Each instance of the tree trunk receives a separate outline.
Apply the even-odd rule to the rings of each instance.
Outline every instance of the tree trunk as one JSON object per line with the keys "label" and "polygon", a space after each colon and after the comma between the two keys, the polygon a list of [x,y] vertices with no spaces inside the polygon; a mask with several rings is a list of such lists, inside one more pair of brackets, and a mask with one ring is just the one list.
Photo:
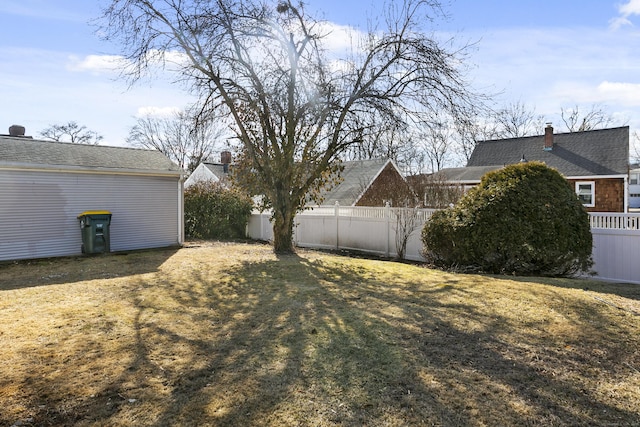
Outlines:
{"label": "tree trunk", "polygon": [[293,222],[295,214],[295,210],[291,209],[286,209],[285,207],[277,208],[274,207],[273,241],[275,253],[283,254],[294,253],[293,240]]}

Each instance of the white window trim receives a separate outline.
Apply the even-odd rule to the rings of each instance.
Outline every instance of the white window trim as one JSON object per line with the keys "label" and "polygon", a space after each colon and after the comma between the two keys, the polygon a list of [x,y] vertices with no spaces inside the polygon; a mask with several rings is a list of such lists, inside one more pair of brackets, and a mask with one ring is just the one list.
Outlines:
{"label": "white window trim", "polygon": [[583,206],[588,207],[595,207],[595,203],[596,199],[595,194],[595,181],[576,181],[575,184],[575,191],[578,196],[580,195],[579,190],[580,185],[590,185],[591,187],[591,193],[592,199],[591,197],[592,202],[591,204],[583,203]]}

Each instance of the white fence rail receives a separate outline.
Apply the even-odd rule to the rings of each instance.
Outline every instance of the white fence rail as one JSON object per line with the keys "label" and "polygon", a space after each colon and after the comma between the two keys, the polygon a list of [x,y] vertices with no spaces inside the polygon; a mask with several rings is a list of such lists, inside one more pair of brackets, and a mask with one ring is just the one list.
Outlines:
{"label": "white fence rail", "polygon": [[[397,256],[396,236],[402,235],[402,224],[407,222],[407,218],[400,208],[321,206],[298,214],[295,219],[294,238],[296,246],[312,248],[356,250],[391,257]],[[594,244],[593,251],[594,268],[598,277],[606,280],[631,282],[640,284],[640,214],[608,213],[589,213]],[[411,215],[415,221],[406,246],[405,259],[417,261],[424,261],[421,254],[422,246],[420,235],[424,224],[435,211],[431,209],[410,209]],[[254,212],[249,220],[248,233],[251,238],[261,240],[272,240],[273,236],[269,213]]]}
{"label": "white fence rail", "polygon": [[640,230],[640,214],[622,213],[590,213],[590,220],[592,231],[593,229],[608,230]]}

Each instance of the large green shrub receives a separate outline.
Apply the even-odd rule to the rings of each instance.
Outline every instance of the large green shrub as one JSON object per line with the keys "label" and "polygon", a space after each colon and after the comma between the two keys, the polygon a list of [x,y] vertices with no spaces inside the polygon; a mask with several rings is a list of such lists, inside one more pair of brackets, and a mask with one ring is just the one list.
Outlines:
{"label": "large green shrub", "polygon": [[206,239],[221,239],[244,238],[246,227],[252,208],[252,202],[250,198],[236,190],[228,189],[217,183],[205,182],[199,182],[185,189],[184,196],[185,233],[187,237]]}
{"label": "large green shrub", "polygon": [[511,165],[486,174],[479,185],[472,189],[452,208],[436,212],[423,229],[424,256],[429,262],[442,267],[482,271],[490,273],[504,273],[526,275],[567,275],[589,270],[591,266],[592,237],[587,213],[566,179],[556,171],[539,162],[530,162]]}

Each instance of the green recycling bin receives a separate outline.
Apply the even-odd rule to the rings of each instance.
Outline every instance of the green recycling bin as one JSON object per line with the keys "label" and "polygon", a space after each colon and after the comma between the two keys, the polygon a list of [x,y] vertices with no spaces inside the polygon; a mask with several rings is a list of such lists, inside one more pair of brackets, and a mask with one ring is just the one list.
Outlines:
{"label": "green recycling bin", "polygon": [[110,211],[102,210],[96,210],[94,211],[86,211],[78,215],[82,237],[82,253],[91,254],[102,253],[106,253],[110,252],[110,224],[112,215]]}

